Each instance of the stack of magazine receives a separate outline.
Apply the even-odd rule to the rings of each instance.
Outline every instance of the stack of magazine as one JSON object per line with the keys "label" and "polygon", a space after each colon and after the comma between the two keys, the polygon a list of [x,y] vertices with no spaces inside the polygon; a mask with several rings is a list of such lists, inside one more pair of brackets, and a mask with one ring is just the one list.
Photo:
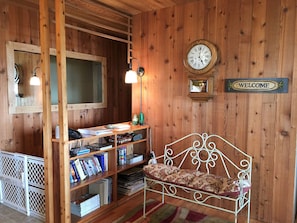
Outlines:
{"label": "stack of magazine", "polygon": [[142,168],[138,167],[135,167],[128,170],[122,172],[118,174],[118,193],[126,195],[131,195],[143,189],[144,185],[144,176]]}
{"label": "stack of magazine", "polygon": [[86,194],[77,200],[71,202],[71,213],[78,216],[82,217],[97,209],[98,208],[100,208],[100,199],[99,194]]}

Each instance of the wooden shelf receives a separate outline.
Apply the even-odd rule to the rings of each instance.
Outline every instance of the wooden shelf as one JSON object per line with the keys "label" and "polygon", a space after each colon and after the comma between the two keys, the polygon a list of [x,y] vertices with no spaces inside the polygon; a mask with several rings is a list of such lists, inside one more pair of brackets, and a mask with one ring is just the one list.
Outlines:
{"label": "wooden shelf", "polygon": [[144,160],[136,163],[131,164],[119,165],[117,169],[117,173],[119,173],[126,170],[131,168],[137,166],[144,164],[147,162],[147,159]]}
{"label": "wooden shelf", "polygon": [[[87,145],[93,143],[98,143],[100,138],[110,136],[114,137],[115,141],[113,147],[100,151],[95,151],[82,155],[73,157],[69,157],[68,162],[78,159],[84,158],[107,152],[108,154],[108,171],[100,173],[94,176],[87,177],[85,180],[75,183],[69,184],[69,191],[65,191],[66,194],[70,193],[71,200],[73,200],[88,192],[89,185],[108,177],[112,177],[112,201],[110,204],[104,205],[94,211],[83,217],[79,217],[71,214],[71,222],[88,222],[99,215],[102,215],[113,209],[118,203],[135,195],[135,194],[128,196],[118,195],[117,190],[117,174],[121,172],[137,166],[141,166],[147,162],[149,155],[149,141],[150,133],[148,125],[130,125],[130,128],[126,130],[113,130],[112,133],[104,134],[97,136],[92,136],[66,142],[69,148],[73,148],[76,145]],[[117,152],[119,147],[129,147],[131,152],[141,154],[143,155],[143,160],[137,163],[121,165],[117,165]],[[62,178],[63,174],[60,174],[62,164],[59,163],[60,157],[59,149],[59,139],[53,139],[53,147],[56,160],[58,160],[55,164],[57,171],[55,171],[55,179],[57,188],[65,187],[65,179]],[[118,136],[128,133],[142,134],[142,139],[135,141],[131,141],[118,145]],[[61,208],[71,211],[70,209],[69,202],[66,202]],[[61,198],[64,197],[57,193],[58,197],[56,201],[61,203]]]}

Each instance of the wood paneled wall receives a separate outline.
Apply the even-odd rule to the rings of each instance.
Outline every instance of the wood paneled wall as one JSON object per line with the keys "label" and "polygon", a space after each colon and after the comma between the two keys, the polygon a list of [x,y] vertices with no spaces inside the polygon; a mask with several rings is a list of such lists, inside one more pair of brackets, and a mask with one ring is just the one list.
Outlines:
{"label": "wood paneled wall", "polygon": [[[297,113],[296,109],[297,47],[297,32],[296,25],[297,13],[295,0],[237,0],[201,0],[165,9],[136,15],[133,19],[133,55],[140,60],[146,71],[143,81],[143,109],[146,122],[152,126],[153,148],[157,155],[161,153],[165,144],[193,131],[215,133],[223,136],[253,157],[252,196],[252,219],[258,222],[276,223],[293,222],[294,212],[294,190]],[[188,85],[187,72],[183,65],[183,56],[188,45],[196,39],[206,39],[216,44],[220,51],[220,63],[216,66],[215,79],[215,98],[207,102],[194,101],[188,97]],[[229,78],[276,78],[289,78],[289,92],[284,94],[258,93],[225,93],[224,88],[224,79]],[[140,85],[133,85],[133,92],[132,113],[139,113],[139,93]]]}
{"label": "wood paneled wall", "polygon": [[[1,97],[0,106],[0,125],[2,129],[0,136],[0,150],[23,152],[27,154],[43,156],[42,145],[42,113],[9,115],[8,111],[7,84],[7,79],[6,50],[5,45],[7,41],[12,41],[40,45],[39,26],[39,15],[37,11],[32,9],[19,7],[8,1],[2,1],[0,7],[1,12],[0,25],[0,93]],[[131,86],[124,83],[124,75],[127,68],[127,48],[126,44],[94,36],[67,28],[66,33],[66,38],[67,50],[101,56],[107,57],[108,107],[104,109],[87,109],[83,110],[69,111],[69,127],[75,128],[93,126],[110,123],[121,122],[126,121],[131,119]],[[55,48],[55,24],[51,22],[50,27],[51,31],[50,35],[51,47]],[[54,111],[52,120],[53,130],[58,121],[58,113]]]}

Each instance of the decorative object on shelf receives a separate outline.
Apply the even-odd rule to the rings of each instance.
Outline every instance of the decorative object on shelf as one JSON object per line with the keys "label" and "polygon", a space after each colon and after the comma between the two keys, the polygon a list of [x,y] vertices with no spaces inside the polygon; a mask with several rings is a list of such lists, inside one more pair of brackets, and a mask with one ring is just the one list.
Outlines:
{"label": "decorative object on shelf", "polygon": [[40,83],[40,79],[37,75],[37,69],[40,69],[40,67],[35,67],[33,71],[33,74],[31,78],[30,79],[30,85],[33,86],[40,86],[41,82]]}
{"label": "decorative object on shelf", "polygon": [[212,43],[206,40],[201,39],[193,42],[192,42],[188,48],[184,57],[184,65],[189,72],[193,74],[197,74],[202,75],[210,74],[218,59],[218,52],[216,46]]}
{"label": "decorative object on shelf", "polygon": [[142,125],[144,124],[144,115],[142,111],[140,111],[139,116],[139,124]]}
{"label": "decorative object on shelf", "polygon": [[211,77],[190,78],[189,79],[189,92],[188,96],[195,100],[206,101],[214,97],[214,86],[213,88],[214,83],[214,79],[211,75]]}
{"label": "decorative object on shelf", "polygon": [[134,115],[132,119],[132,123],[133,125],[137,125],[138,123],[138,119],[137,114],[134,114]]}
{"label": "decorative object on shelf", "polygon": [[127,153],[126,147],[124,145],[123,147],[119,147],[117,150],[118,165],[125,165],[126,163],[127,157],[126,153]]}
{"label": "decorative object on shelf", "polygon": [[[129,69],[126,73],[125,78],[125,83],[131,83],[129,84],[136,83],[137,83],[137,76],[141,77],[140,78],[140,111],[138,121],[139,124],[142,125],[144,124],[144,115],[142,111],[142,77],[143,77],[145,72],[144,68],[139,65],[139,61],[135,58],[132,57],[129,64]],[[132,60],[137,60],[138,62],[138,67],[136,72],[132,70]]]}

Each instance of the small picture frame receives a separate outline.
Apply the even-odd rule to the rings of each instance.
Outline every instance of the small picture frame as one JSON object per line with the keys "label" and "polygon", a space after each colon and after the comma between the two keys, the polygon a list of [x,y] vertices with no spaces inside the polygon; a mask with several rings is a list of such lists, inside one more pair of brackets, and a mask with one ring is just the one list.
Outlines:
{"label": "small picture frame", "polygon": [[208,88],[208,81],[206,80],[190,80],[190,92],[194,92],[192,93],[197,92],[195,93],[207,92]]}
{"label": "small picture frame", "polygon": [[214,97],[213,88],[213,77],[202,77],[200,78],[189,78],[189,97],[190,97],[195,100],[206,101]]}

